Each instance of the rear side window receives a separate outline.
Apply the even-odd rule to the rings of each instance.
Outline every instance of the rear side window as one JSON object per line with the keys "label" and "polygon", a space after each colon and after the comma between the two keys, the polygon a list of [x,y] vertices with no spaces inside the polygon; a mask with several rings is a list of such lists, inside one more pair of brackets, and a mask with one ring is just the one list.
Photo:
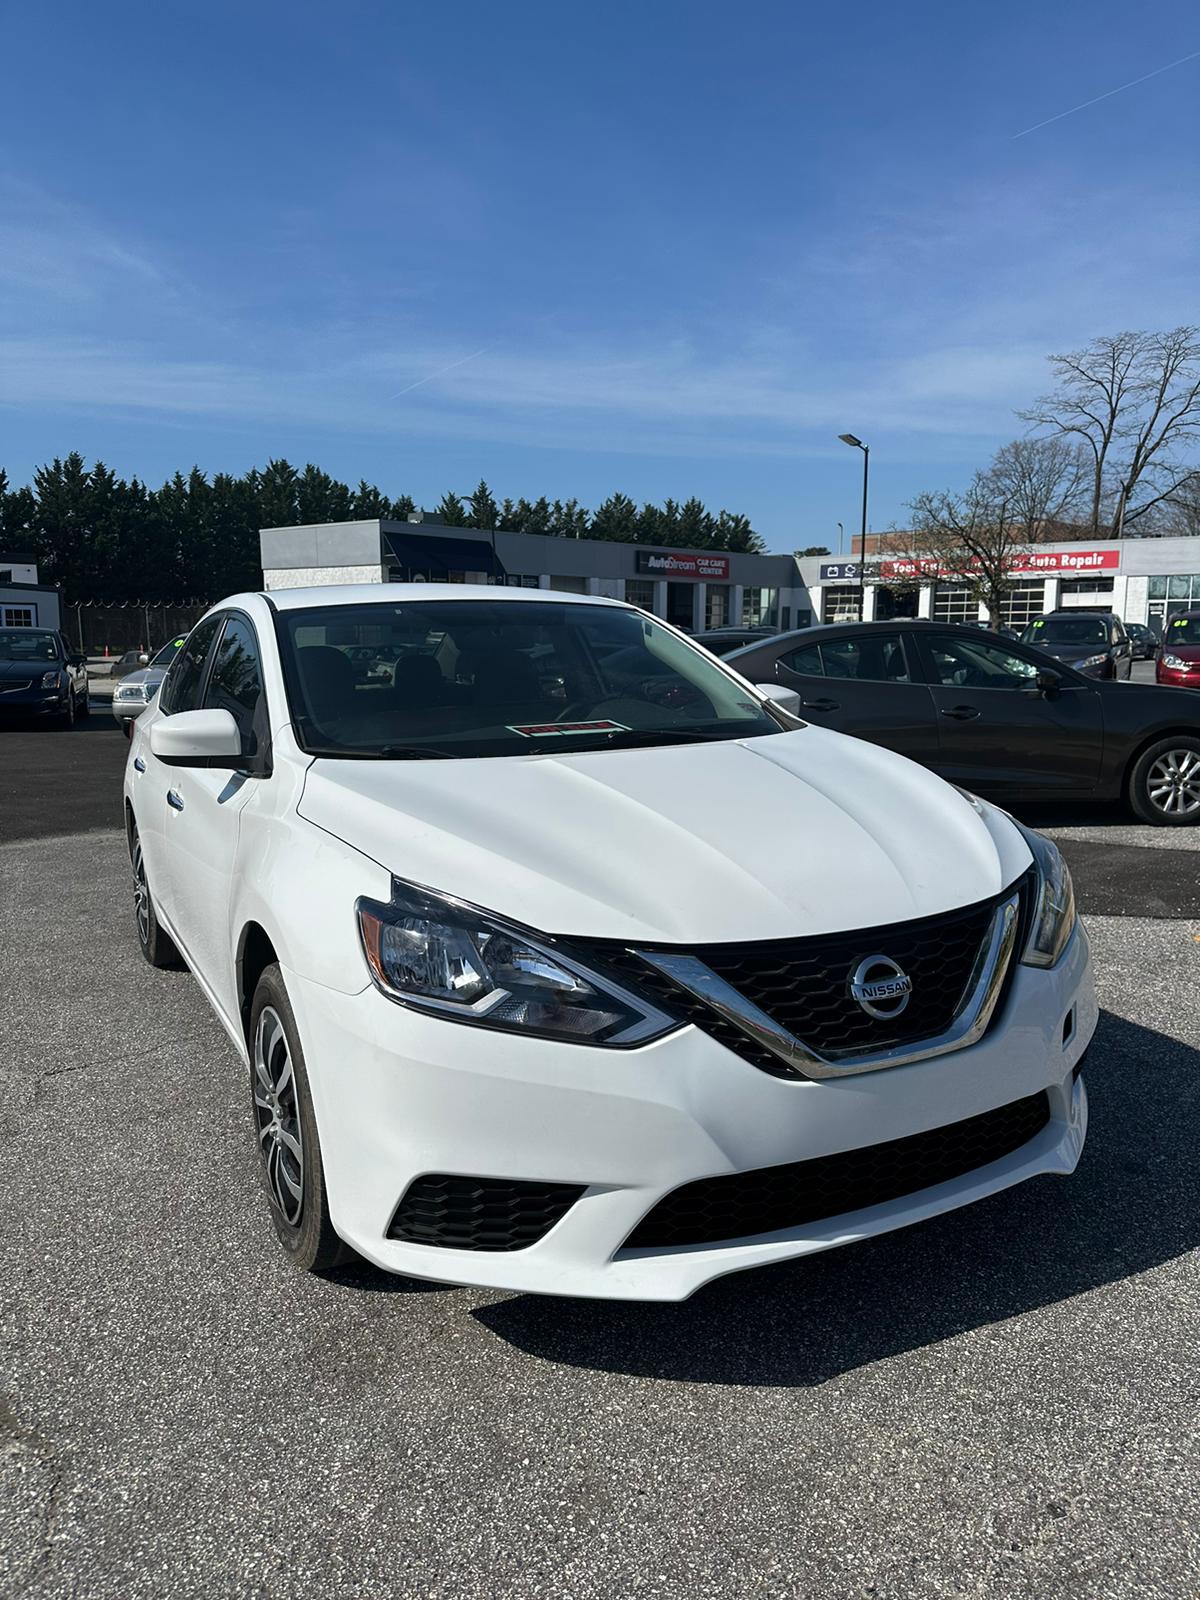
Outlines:
{"label": "rear side window", "polygon": [[213,664],[203,702],[206,709],[225,709],[233,715],[241,735],[244,754],[255,756],[266,739],[265,701],[262,684],[261,664],[257,638],[251,625],[242,617],[232,616],[227,619],[213,659]]}
{"label": "rear side window", "polygon": [[792,651],[780,657],[780,664],[790,671],[803,675],[821,676],[823,671],[818,647],[814,645]]}
{"label": "rear side window", "polygon": [[198,709],[205,665],[208,654],[221,622],[220,617],[211,617],[199,623],[178,653],[164,681],[159,698],[160,709],[167,714]]}

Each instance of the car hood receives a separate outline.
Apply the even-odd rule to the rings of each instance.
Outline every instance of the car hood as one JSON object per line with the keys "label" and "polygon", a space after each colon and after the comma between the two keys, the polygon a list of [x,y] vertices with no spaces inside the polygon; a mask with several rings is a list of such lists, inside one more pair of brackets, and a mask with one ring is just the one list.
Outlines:
{"label": "car hood", "polygon": [[1162,646],[1163,653],[1175,656],[1183,660],[1190,662],[1200,661],[1200,645],[1192,644],[1176,645],[1164,639]]}
{"label": "car hood", "polygon": [[429,761],[313,761],[297,808],[303,817],[347,842],[395,875],[455,896],[552,934],[683,943],[769,939],[876,925],[926,916],[992,896],[1013,882],[1030,863],[1029,849],[1011,821],[993,807],[979,807],[918,765],[864,742],[812,726],[792,733],[721,743],[494,759]]}
{"label": "car hood", "polygon": [[124,689],[129,686],[146,683],[155,689],[160,685],[166,674],[166,668],[144,667],[126,675],[120,680],[120,688]]}
{"label": "car hood", "polygon": [[1109,647],[1102,642],[1091,645],[1083,645],[1038,641],[1036,648],[1056,659],[1069,662],[1086,660],[1093,656],[1108,654]]}
{"label": "car hood", "polygon": [[61,669],[62,663],[54,660],[24,660],[18,661],[0,660],[0,682],[15,680],[19,681],[38,680],[44,673]]}

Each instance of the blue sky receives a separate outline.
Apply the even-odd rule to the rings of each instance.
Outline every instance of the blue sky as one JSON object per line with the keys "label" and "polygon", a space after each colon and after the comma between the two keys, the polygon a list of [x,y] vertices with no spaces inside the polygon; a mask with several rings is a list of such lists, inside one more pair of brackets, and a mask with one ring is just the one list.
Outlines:
{"label": "blue sky", "polygon": [[177,466],[239,471],[279,454],[431,503],[486,476],[496,495],[687,497],[747,512],[773,549],[837,541],[836,522],[857,527],[860,459],[835,439],[849,429],[872,444],[872,527],[900,522],[915,491],[961,482],[1019,427],[1011,413],[1043,386],[1045,354],[1115,329],[1200,321],[1200,57],[1018,138],[1025,129],[1200,49],[1200,20],[1192,3],[827,5],[681,0],[478,4],[128,3],[9,8],[0,114],[0,463],[20,482],[42,461],[73,448],[156,483]]}

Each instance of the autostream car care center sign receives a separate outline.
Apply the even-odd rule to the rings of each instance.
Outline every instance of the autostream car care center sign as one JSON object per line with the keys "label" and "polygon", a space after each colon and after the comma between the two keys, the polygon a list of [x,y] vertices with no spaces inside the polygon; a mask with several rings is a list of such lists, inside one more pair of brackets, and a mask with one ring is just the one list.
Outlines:
{"label": "autostream car care center sign", "polygon": [[638,573],[669,579],[711,580],[726,581],[729,577],[730,565],[728,556],[692,551],[679,552],[639,550],[636,555],[636,569]]}
{"label": "autostream car care center sign", "polygon": [[[1058,574],[1062,573],[1079,574],[1093,571],[1114,570],[1119,567],[1120,555],[1119,550],[1111,549],[1075,549],[1063,551],[1030,551],[1013,558],[1012,575]],[[885,578],[937,577],[939,569],[937,558],[899,558],[879,562],[879,576]]]}

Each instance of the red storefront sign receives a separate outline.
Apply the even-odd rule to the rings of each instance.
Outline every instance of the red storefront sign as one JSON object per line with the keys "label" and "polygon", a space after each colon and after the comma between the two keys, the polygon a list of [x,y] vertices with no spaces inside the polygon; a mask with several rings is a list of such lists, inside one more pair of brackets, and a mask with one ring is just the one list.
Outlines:
{"label": "red storefront sign", "polygon": [[669,579],[688,579],[728,581],[730,565],[728,556],[691,551],[679,552],[638,550],[637,555],[637,572]]}
{"label": "red storefront sign", "polygon": [[[1093,571],[1114,570],[1119,566],[1120,554],[1117,549],[1093,549],[1082,548],[1060,551],[1033,551],[1022,555],[1013,562],[1012,575],[1027,575],[1069,573],[1085,573]],[[937,577],[940,563],[933,558],[899,558],[879,562],[880,578]]]}

